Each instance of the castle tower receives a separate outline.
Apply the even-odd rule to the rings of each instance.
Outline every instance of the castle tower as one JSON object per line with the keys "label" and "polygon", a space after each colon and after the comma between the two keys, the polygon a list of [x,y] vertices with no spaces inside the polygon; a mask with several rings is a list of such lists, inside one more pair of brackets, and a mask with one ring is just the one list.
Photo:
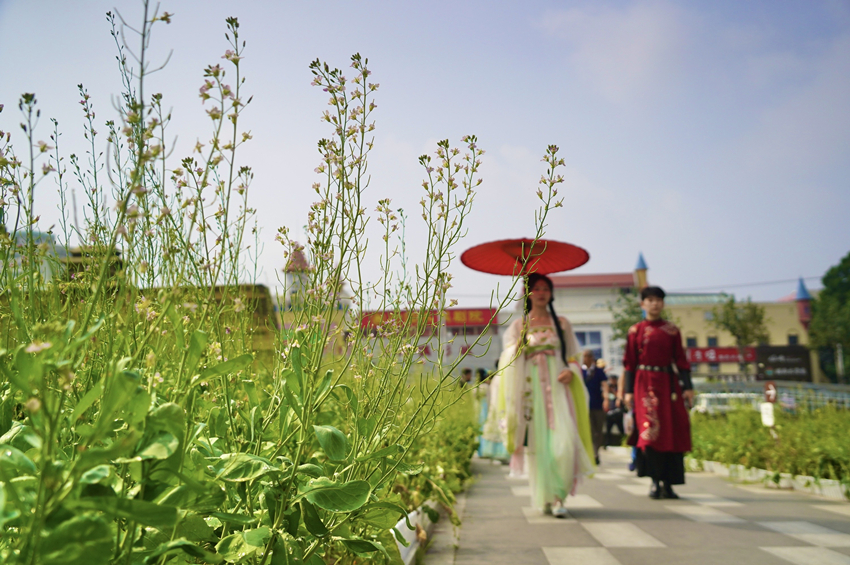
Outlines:
{"label": "castle tower", "polygon": [[807,331],[811,320],[811,297],[805,285],[802,276],[799,280],[797,291],[795,299],[797,305],[798,319]]}
{"label": "castle tower", "polygon": [[634,273],[634,283],[636,288],[640,290],[648,286],[647,272],[648,268],[641,251]]}

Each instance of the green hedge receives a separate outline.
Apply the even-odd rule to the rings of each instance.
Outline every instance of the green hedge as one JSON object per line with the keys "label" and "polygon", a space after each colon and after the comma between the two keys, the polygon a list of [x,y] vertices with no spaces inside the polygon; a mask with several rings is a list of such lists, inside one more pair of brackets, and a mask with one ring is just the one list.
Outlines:
{"label": "green hedge", "polygon": [[763,427],[759,412],[746,409],[739,409],[720,415],[694,414],[692,419],[693,450],[691,455],[698,459],[765,469],[776,472],[839,480],[850,484],[850,441],[847,436],[850,429],[850,412],[827,407],[810,412],[789,413],[778,411],[776,415],[775,438],[769,428]]}

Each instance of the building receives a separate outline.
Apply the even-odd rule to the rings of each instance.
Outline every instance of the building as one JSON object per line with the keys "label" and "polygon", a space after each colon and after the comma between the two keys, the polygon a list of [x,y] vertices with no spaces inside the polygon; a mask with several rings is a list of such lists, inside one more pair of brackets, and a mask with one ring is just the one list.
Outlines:
{"label": "building", "polygon": [[[427,363],[448,367],[458,362],[460,357],[466,355],[455,372],[456,377],[462,369],[469,368],[476,372],[479,368],[489,372],[495,369],[502,350],[502,334],[513,315],[509,312],[499,313],[495,308],[449,308],[444,311],[442,318],[435,311],[428,314],[425,331],[417,344],[420,358]],[[361,323],[362,329],[376,333],[381,325],[395,319],[405,322],[409,320],[415,324],[419,313],[377,311],[364,313]]]}
{"label": "building", "polygon": [[[684,295],[670,294],[666,303],[672,319],[680,328],[692,364],[694,377],[711,377],[740,374],[739,356],[733,336],[727,332],[716,329],[712,323],[714,307],[728,299],[728,294],[707,295]],[[796,293],[774,302],[762,302],[756,303],[764,309],[769,340],[758,347],[747,348],[745,361],[762,365],[766,363],[759,359],[760,351],[762,356],[786,355],[802,347],[809,358],[809,376],[813,382],[826,382],[815,352],[809,352],[807,348],[809,341],[807,328],[811,318],[810,305],[811,297],[801,278]],[[773,378],[780,380],[808,380],[808,378],[788,378],[803,375],[792,373],[784,376],[781,372]],[[785,348],[786,354],[778,351],[780,347]]]}
{"label": "building", "polygon": [[[623,369],[622,363],[624,342],[613,338],[613,316],[611,307],[622,294],[632,292],[638,283],[641,269],[637,268],[635,272],[571,275],[551,275],[554,287],[554,306],[557,314],[566,317],[571,323],[580,347],[592,350],[596,358],[605,360],[609,373],[620,374]],[[644,262],[641,255],[638,267]],[[645,265],[642,273],[645,278]]]}

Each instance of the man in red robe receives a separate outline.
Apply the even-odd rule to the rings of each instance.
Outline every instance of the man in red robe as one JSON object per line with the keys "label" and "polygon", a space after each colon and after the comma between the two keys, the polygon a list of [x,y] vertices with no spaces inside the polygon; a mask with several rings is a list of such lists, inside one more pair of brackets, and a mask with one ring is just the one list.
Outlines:
{"label": "man in red robe", "polygon": [[673,324],[661,318],[665,294],[660,287],[646,287],[641,292],[641,305],[646,314],[646,319],[630,328],[624,356],[626,405],[634,406],[638,453],[637,461],[638,475],[652,477],[651,498],[678,498],[671,485],[684,484],[684,453],[691,450],[690,426],[686,404],[693,405],[693,389],[690,376],[690,365],[686,358],[679,329]]}

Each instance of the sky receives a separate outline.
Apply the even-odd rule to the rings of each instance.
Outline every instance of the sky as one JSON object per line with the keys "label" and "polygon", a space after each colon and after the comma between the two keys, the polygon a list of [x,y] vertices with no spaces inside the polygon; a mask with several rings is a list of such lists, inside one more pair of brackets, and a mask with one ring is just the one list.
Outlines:
{"label": "sky", "polygon": [[[794,292],[798,276],[816,290],[825,271],[850,252],[850,2],[842,0],[771,0],[694,2],[634,1],[307,2],[163,0],[159,8],[175,14],[171,24],[155,27],[151,48],[152,61],[170,59],[164,69],[148,78],[149,92],[162,92],[165,106],[173,107],[174,165],[211,131],[198,95],[205,65],[219,63],[226,48],[224,18],[236,16],[247,46],[242,64],[246,91],[255,97],[241,119],[254,136],[239,158],[256,173],[248,201],[257,209],[263,247],[260,282],[275,286],[284,258],[274,235],[283,224],[302,240],[319,160],[315,142],[331,134],[319,118],[326,107],[325,93],[311,85],[310,61],[318,59],[345,70],[354,52],[369,58],[377,91],[375,147],[370,159],[369,210],[387,196],[411,217],[405,238],[412,262],[422,260],[424,229],[416,213],[424,175],[417,157],[435,151],[437,141],[475,134],[485,152],[481,169],[482,182],[457,253],[485,241],[532,235],[538,177],[546,171],[541,159],[548,144],[556,144],[565,160],[564,207],[551,213],[546,236],[587,248],[592,259],[573,273],[631,272],[642,252],[649,267],[649,281],[671,291],[726,291],[757,300],[774,300]],[[116,8],[129,23],[140,20],[141,1],[0,0],[0,128],[19,137],[17,100],[23,92],[35,92],[43,116],[58,119],[62,154],[85,152],[77,83],[88,88],[100,123],[116,117],[112,98],[121,91],[114,45],[104,13]],[[508,279],[472,271],[456,261],[452,292],[462,308],[487,306],[491,290]],[[42,183],[37,199],[43,229],[58,219],[56,187]],[[365,278],[376,277],[379,236],[373,231]],[[47,139],[52,126],[43,119],[35,137]]]}

